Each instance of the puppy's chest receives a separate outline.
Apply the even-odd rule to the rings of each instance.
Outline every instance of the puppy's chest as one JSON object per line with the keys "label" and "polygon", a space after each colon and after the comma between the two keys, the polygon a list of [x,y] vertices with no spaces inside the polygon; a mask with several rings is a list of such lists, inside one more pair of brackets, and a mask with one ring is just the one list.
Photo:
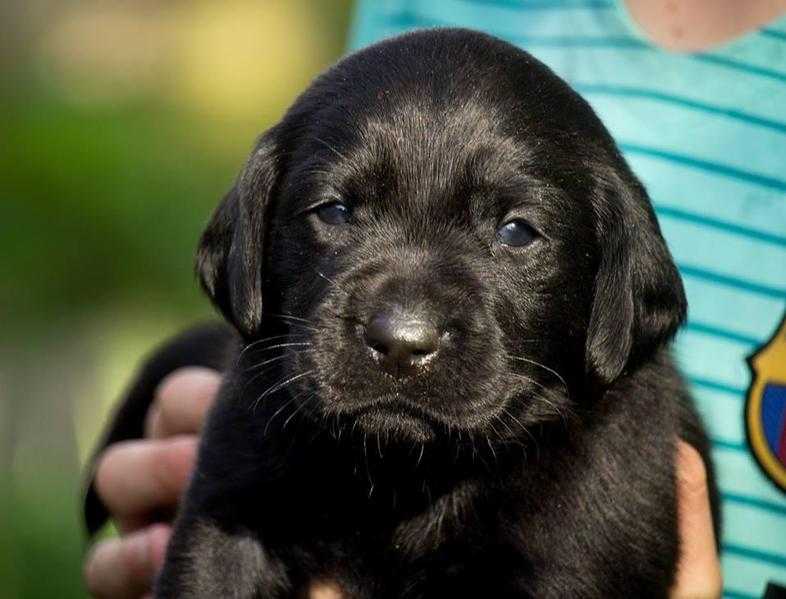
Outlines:
{"label": "puppy's chest", "polygon": [[372,502],[352,517],[346,512],[325,517],[330,520],[327,531],[316,533],[306,549],[318,571],[311,574],[336,580],[348,588],[371,585],[377,589],[373,596],[409,597],[418,588],[437,577],[461,577],[472,569],[479,556],[493,550],[493,524],[480,518],[464,497],[449,494],[438,499],[424,511],[414,514],[375,509]]}
{"label": "puppy's chest", "polygon": [[474,496],[467,496],[459,490],[437,498],[424,512],[405,517],[391,530],[388,542],[388,551],[404,559],[416,559],[424,555],[438,552],[446,547],[460,544],[468,532],[477,535],[481,529],[487,529],[489,524],[478,517],[475,504],[477,500]]}
{"label": "puppy's chest", "polygon": [[494,538],[495,520],[481,504],[486,502],[462,484],[455,489],[435,497],[427,495],[413,499],[395,491],[382,492],[375,490],[371,495],[343,493],[338,502],[330,501],[321,506],[314,527],[313,542],[323,550],[364,556],[370,562],[378,562],[385,568],[397,568],[432,560],[446,553],[452,553],[457,559],[463,552],[463,546],[477,548],[480,540]]}

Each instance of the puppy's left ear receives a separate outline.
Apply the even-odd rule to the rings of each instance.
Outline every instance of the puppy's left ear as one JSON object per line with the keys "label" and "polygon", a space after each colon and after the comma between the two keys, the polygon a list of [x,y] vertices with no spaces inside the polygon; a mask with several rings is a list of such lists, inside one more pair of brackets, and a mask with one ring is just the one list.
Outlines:
{"label": "puppy's left ear", "polygon": [[262,290],[266,243],[266,223],[272,207],[280,172],[280,156],[277,131],[273,128],[261,137],[235,185],[224,198],[212,216],[201,238],[196,257],[196,270],[204,290],[227,319],[247,340],[257,332],[262,320]]}
{"label": "puppy's left ear", "polygon": [[586,359],[589,372],[598,383],[606,386],[613,381],[628,367],[634,366],[672,338],[686,317],[687,304],[681,279],[663,238],[646,191],[624,164],[620,169],[602,168],[596,178],[596,191],[593,198],[596,215],[596,235],[602,248],[587,339]]}

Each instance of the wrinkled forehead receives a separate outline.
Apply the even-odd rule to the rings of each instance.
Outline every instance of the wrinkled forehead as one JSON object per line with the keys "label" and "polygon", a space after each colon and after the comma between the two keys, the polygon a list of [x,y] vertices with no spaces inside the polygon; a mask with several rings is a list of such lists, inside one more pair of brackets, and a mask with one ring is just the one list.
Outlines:
{"label": "wrinkled forehead", "polygon": [[443,207],[447,197],[459,201],[473,194],[529,196],[533,200],[542,201],[545,196],[557,198],[566,193],[550,175],[550,157],[549,140],[511,119],[502,106],[464,98],[438,104],[421,96],[410,101],[380,102],[379,107],[336,114],[316,120],[315,126],[305,129],[298,150],[294,153],[287,182],[288,194],[295,202],[334,197],[357,202],[383,198],[422,207],[436,202]]}

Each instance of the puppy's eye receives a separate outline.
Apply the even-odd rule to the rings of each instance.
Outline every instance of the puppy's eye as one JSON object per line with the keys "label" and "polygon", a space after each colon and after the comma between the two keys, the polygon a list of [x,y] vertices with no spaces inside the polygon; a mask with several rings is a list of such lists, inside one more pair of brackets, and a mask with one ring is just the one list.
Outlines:
{"label": "puppy's eye", "polygon": [[349,207],[340,202],[330,202],[317,207],[315,211],[319,219],[326,224],[335,225],[340,225],[345,224],[349,221],[351,214]]}
{"label": "puppy's eye", "polygon": [[496,233],[498,241],[505,245],[516,247],[522,247],[531,243],[539,234],[525,221],[521,219],[514,219],[505,223],[498,229]]}

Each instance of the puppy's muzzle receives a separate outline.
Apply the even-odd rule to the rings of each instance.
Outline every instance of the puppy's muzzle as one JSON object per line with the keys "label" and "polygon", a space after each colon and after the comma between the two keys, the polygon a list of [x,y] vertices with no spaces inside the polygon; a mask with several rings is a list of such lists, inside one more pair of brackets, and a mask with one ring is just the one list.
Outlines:
{"label": "puppy's muzzle", "polygon": [[406,310],[400,307],[396,307],[373,314],[365,328],[365,342],[375,362],[387,373],[397,377],[410,376],[416,373],[433,359],[439,351],[444,334],[433,317],[422,311]]}

